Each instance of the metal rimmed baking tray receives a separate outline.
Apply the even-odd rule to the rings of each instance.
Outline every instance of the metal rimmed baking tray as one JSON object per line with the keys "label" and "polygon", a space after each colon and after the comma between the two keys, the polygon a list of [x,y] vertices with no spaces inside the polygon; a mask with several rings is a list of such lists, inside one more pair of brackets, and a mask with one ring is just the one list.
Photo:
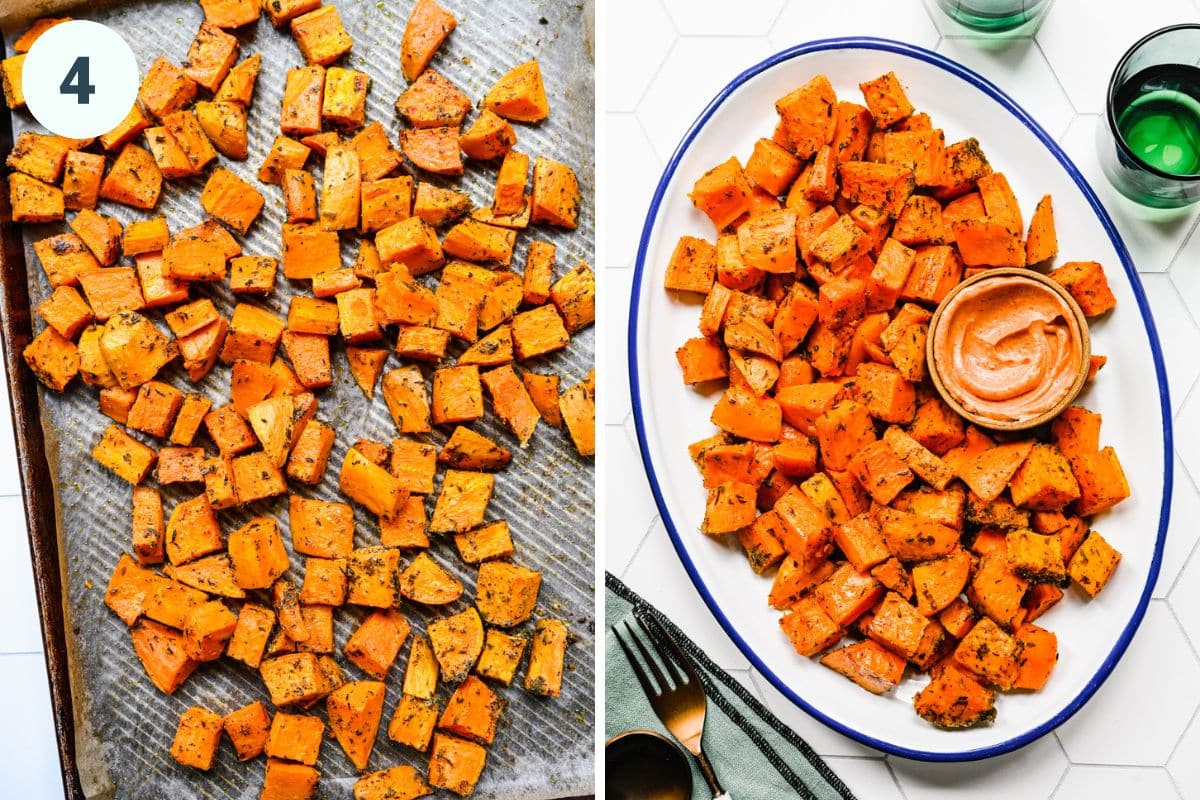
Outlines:
{"label": "metal rimmed baking tray", "polygon": [[[91,449],[108,420],[98,413],[95,391],[75,385],[63,397],[42,391],[21,360],[21,350],[40,325],[29,312],[50,290],[29,245],[64,228],[60,225],[14,227],[4,190],[0,195],[0,321],[57,735],[67,797],[257,797],[262,778],[262,763],[239,764],[225,745],[212,772],[202,775],[174,764],[167,752],[179,713],[190,704],[225,712],[264,695],[257,675],[228,663],[201,669],[171,698],[150,686],[130,646],[128,631],[102,604],[104,587],[119,553],[128,549],[129,489],[90,460]],[[543,425],[523,451],[489,413],[475,427],[514,448],[514,464],[499,476],[490,516],[511,522],[519,560],[545,572],[537,615],[564,617],[574,633],[562,698],[548,702],[514,687],[504,693],[508,706],[476,796],[500,798],[550,798],[589,793],[593,786],[594,467],[579,457],[563,434]],[[552,114],[542,125],[518,127],[519,150],[563,160],[576,168],[585,194],[580,229],[568,233],[539,228],[519,237],[515,263],[523,264],[525,244],[537,238],[557,244],[559,271],[594,256],[593,70],[583,5],[552,2],[457,0],[448,3],[460,25],[432,65],[476,99],[509,67],[536,56],[543,65]],[[400,124],[391,105],[404,86],[399,70],[399,41],[411,2],[335,1],[355,44],[347,65],[372,75],[367,117],[381,120],[394,138]],[[199,6],[189,0],[140,0],[67,12],[106,23],[127,37],[143,70],[159,53],[179,63],[203,17]],[[262,51],[265,62],[250,115],[250,156],[245,162],[220,162],[251,181],[276,132],[285,68],[303,63],[292,38],[262,20],[237,32],[244,55]],[[336,469],[346,449],[360,436],[388,441],[395,431],[379,394],[369,406],[353,383],[338,345],[334,354],[334,385],[320,393],[318,417],[337,426],[338,438],[324,483],[309,495],[326,499],[337,497]],[[173,231],[201,222],[201,178],[169,183],[155,213],[166,213]],[[242,242],[245,252],[278,256],[283,207],[276,187],[263,187],[268,204]],[[568,352],[528,366],[561,374],[566,385],[582,379],[594,361],[594,335],[590,329],[576,336]],[[335,743],[326,741],[319,763],[325,797],[349,797],[355,774]],[[426,758],[380,735],[369,768],[410,763],[424,770]],[[470,165],[460,184],[480,206],[488,202],[496,175],[494,165]],[[286,503],[277,500],[221,515],[226,533],[253,515],[274,516],[286,525]],[[472,588],[475,573],[460,563],[450,542],[439,541],[431,553]],[[16,134],[37,127],[23,111],[0,121],[0,149],[8,150]],[[196,388],[214,399],[227,396],[229,370],[220,366]],[[378,542],[376,521],[357,511],[356,545]],[[295,289],[281,278],[266,305],[282,315]],[[389,677],[385,725],[397,699],[405,649]],[[338,613],[335,635],[339,649],[362,614]],[[227,316],[234,301],[224,288],[202,289]],[[417,630],[435,615],[408,605],[404,611]],[[144,215],[106,203],[101,210],[127,221]],[[196,492],[166,488],[166,506]],[[176,366],[166,376],[174,385],[192,387]],[[303,560],[292,555],[292,576],[301,577]],[[355,244],[347,240],[342,254],[348,264]],[[21,28],[4,29],[8,44]]]}

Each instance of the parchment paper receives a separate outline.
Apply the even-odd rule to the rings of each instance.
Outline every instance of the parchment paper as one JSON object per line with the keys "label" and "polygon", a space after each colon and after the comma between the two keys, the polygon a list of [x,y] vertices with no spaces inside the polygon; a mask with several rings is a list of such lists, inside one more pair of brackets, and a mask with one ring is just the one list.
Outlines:
{"label": "parchment paper", "polygon": [[[133,651],[128,630],[103,604],[103,592],[118,556],[129,549],[131,488],[91,460],[90,452],[109,420],[98,411],[96,391],[75,383],[67,394],[42,393],[51,468],[56,478],[77,725],[84,789],[91,798],[257,798],[263,778],[263,758],[240,764],[226,740],[217,763],[207,775],[175,764],[168,752],[180,712],[194,703],[223,714],[267,695],[258,674],[228,659],[202,666],[173,697],[156,691]],[[555,616],[567,621],[573,634],[561,698],[539,699],[520,689],[525,667],[503,695],[508,704],[475,796],[500,799],[561,797],[592,792],[594,623],[594,467],[578,456],[564,433],[542,424],[523,451],[495,418],[488,402],[488,414],[473,427],[514,450],[514,464],[499,474],[488,518],[509,520],[519,562],[544,571],[536,617]],[[582,260],[594,262],[593,72],[582,4],[532,0],[445,0],[460,24],[432,65],[477,101],[506,69],[536,56],[542,64],[551,106],[551,118],[538,126],[517,125],[518,150],[557,158],[576,167],[584,194],[580,228],[570,233],[538,226],[520,234],[513,267],[523,267],[526,247],[535,237],[558,245],[558,275]],[[260,187],[267,199],[263,214],[241,240],[245,253],[280,256],[279,231],[285,215],[279,188],[257,183],[255,173],[276,134],[285,70],[304,62],[292,39],[263,20],[238,32],[243,57],[262,51],[263,65],[249,117],[249,157],[246,162],[218,161]],[[405,85],[399,71],[399,44],[411,1],[344,0],[335,3],[355,43],[347,64],[371,75],[367,118],[381,120],[395,141],[400,124],[391,105]],[[335,481],[345,451],[360,436],[388,442],[396,432],[379,392],[369,405],[350,377],[341,344],[334,345],[334,386],[318,392],[318,418],[335,426],[338,435],[324,483],[311,490],[293,483],[289,489],[324,499],[342,499]],[[105,22],[129,39],[143,71],[159,53],[179,64],[203,17],[194,0],[140,1],[92,12],[75,7],[71,15]],[[369,770],[408,762],[426,772],[427,757],[387,740],[385,731],[398,699],[408,644],[388,676],[387,704]],[[594,335],[592,328],[575,336],[567,352],[522,365],[562,376],[564,388],[582,379],[594,361]],[[198,198],[205,177],[167,183],[155,214],[166,213],[173,232],[203,220]],[[461,610],[474,594],[475,570],[461,563],[450,540],[439,540],[429,552],[468,586],[463,601],[432,613],[408,603],[402,608],[415,630],[423,630],[427,619]],[[334,739],[325,740],[317,767],[323,772],[318,797],[349,798],[356,773]],[[278,519],[288,546],[286,497],[218,514],[226,534],[258,514]],[[66,228],[48,224],[25,230],[31,296],[36,304],[50,292],[30,243]],[[468,163],[462,186],[479,206],[489,203],[497,166]],[[340,655],[342,646],[365,612],[347,608],[335,612],[336,655],[350,680],[366,677]],[[228,399],[229,368],[221,364],[195,388],[221,404]],[[356,547],[379,543],[374,516],[356,507]],[[280,277],[266,306],[283,317],[293,291],[309,291]],[[210,296],[227,317],[234,302],[224,285],[194,288],[193,296]],[[200,487],[163,487],[166,512]],[[124,222],[149,215],[104,202],[99,210]],[[177,361],[161,378],[186,391],[193,388]],[[38,128],[24,111],[14,116],[15,132]],[[289,577],[298,582],[303,578],[303,558],[292,554]],[[351,265],[357,240],[344,238],[343,264]],[[439,430],[429,438],[440,446],[447,434]],[[4,29],[10,43],[20,30]],[[386,370],[401,364],[393,354]]]}

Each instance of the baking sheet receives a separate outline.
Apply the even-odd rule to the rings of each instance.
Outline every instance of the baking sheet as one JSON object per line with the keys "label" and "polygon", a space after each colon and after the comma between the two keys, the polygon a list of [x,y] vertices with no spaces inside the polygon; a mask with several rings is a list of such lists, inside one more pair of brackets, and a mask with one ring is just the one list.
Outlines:
{"label": "baking sheet", "polygon": [[[109,420],[97,410],[95,391],[77,384],[64,396],[40,394],[48,453],[57,499],[79,771],[86,796],[256,798],[262,782],[263,759],[241,765],[226,742],[208,775],[176,765],[167,752],[180,712],[193,703],[223,713],[267,695],[257,674],[228,659],[201,667],[173,697],[162,695],[150,684],[132,649],[127,628],[103,606],[103,591],[114,563],[129,546],[130,488],[91,460],[89,452]],[[573,635],[562,697],[551,701],[531,696],[516,686],[502,692],[508,704],[476,797],[548,799],[591,792],[594,720],[594,466],[578,456],[564,434],[542,424],[524,451],[495,419],[490,410],[474,427],[514,450],[514,464],[499,474],[488,518],[509,520],[520,561],[544,571],[537,615],[567,619]],[[514,266],[523,265],[526,245],[536,237],[557,244],[559,275],[579,260],[593,261],[593,72],[582,3],[456,0],[445,3],[459,18],[459,26],[431,65],[476,99],[509,67],[535,56],[543,64],[552,117],[537,127],[516,125],[521,152],[548,155],[575,166],[585,198],[578,231],[564,232],[539,227],[519,236]],[[267,199],[262,215],[242,242],[245,253],[279,256],[283,206],[278,187],[259,185],[253,176],[276,134],[285,69],[304,62],[291,38],[263,20],[238,32],[243,57],[260,51],[265,61],[249,116],[249,159],[219,162],[260,186]],[[410,2],[335,2],[355,44],[346,64],[372,75],[367,118],[381,120],[394,138],[400,124],[391,105],[404,86],[398,65],[399,43]],[[336,486],[336,470],[347,448],[359,437],[388,441],[396,432],[379,392],[369,407],[350,376],[340,344],[334,346],[334,386],[319,392],[318,418],[333,424],[339,433],[325,481],[305,496],[342,500]],[[124,34],[144,70],[159,53],[179,63],[203,17],[198,4],[184,0],[142,2],[116,5],[93,17]],[[407,645],[390,674],[383,724],[368,769],[408,763],[426,772],[426,757],[391,742],[383,733],[399,695]],[[155,213],[165,213],[174,232],[203,220],[198,198],[205,178],[168,182]],[[559,373],[567,386],[583,377],[594,361],[594,331],[577,334],[567,352],[524,365],[536,371]],[[356,774],[335,741],[327,740],[318,765],[324,797],[349,797]],[[36,304],[50,292],[30,244],[66,226],[31,226],[24,231],[31,300]],[[219,514],[227,534],[253,516],[270,515],[286,529],[286,497]],[[470,164],[458,185],[480,205],[489,203],[496,165]],[[335,615],[336,655],[350,679],[366,677],[340,656],[340,648],[365,612],[344,608]],[[430,554],[462,579],[471,597],[475,571],[461,564],[450,541],[435,541]],[[216,401],[228,397],[229,368],[220,365],[195,388]],[[373,516],[356,507],[356,546],[379,543]],[[280,277],[266,307],[283,316],[293,289],[307,290]],[[416,630],[432,618],[465,608],[462,601],[432,615],[408,603],[403,610]],[[234,301],[223,285],[194,289],[194,296],[210,296],[226,316]],[[99,210],[126,222],[149,215],[104,202]],[[163,487],[166,509],[196,493],[195,488]],[[193,387],[176,362],[163,377],[184,390]],[[13,115],[14,133],[38,128],[27,114]],[[293,554],[290,578],[302,580],[304,559]],[[343,263],[350,264],[357,242],[348,236],[343,245]],[[441,445],[446,433],[438,431],[429,440]],[[94,16],[76,7],[74,17]],[[5,30],[10,43],[19,30]]]}

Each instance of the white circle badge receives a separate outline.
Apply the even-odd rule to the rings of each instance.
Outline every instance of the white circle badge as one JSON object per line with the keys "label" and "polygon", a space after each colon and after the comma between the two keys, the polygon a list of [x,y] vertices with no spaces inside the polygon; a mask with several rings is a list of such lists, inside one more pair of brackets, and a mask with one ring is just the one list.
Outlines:
{"label": "white circle badge", "polygon": [[136,100],[140,79],[136,60],[130,46],[116,31],[102,24],[85,20],[74,20],[54,26],[39,36],[26,56],[22,70],[22,86],[28,109],[39,123],[52,133],[73,138],[88,138],[108,132],[124,119]]}

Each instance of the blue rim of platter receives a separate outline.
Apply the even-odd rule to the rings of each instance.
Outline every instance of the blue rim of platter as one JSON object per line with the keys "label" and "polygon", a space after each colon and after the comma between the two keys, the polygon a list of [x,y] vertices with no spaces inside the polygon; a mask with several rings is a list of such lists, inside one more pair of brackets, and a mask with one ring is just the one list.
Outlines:
{"label": "blue rim of platter", "polygon": [[[704,109],[677,146],[655,190],[639,242],[633,280],[627,345],[632,406],[640,452],[658,509],[681,562],[711,613],[743,654],[774,687],[801,709],[831,728],[859,742],[889,754],[930,762],[953,762],[986,759],[1018,749],[1051,731],[1073,716],[1103,684],[1127,648],[1143,618],[1159,574],[1169,517],[1173,478],[1173,437],[1168,387],[1160,343],[1144,291],[1131,258],[1115,226],[1090,185],[1058,144],[1019,104],[986,78],[958,63],[924,48],[893,40],[871,37],[840,37],[804,42],[775,54],[737,75]],[[681,539],[667,507],[648,451],[638,375],[637,331],[639,316],[639,297],[650,239],[667,189],[682,158],[701,129],[734,91],[762,72],[798,56],[816,52],[845,49],[867,49],[898,54],[929,63],[964,80],[992,98],[1025,125],[1058,160],[1089,203],[1113,244],[1135,295],[1151,348],[1159,391],[1163,426],[1163,492],[1156,542],[1147,582],[1132,616],[1098,670],[1079,693],[1051,720],[993,746],[954,752],[937,752],[914,749],[868,736],[825,715],[789,687],[757,655],[724,614],[700,576]]]}

